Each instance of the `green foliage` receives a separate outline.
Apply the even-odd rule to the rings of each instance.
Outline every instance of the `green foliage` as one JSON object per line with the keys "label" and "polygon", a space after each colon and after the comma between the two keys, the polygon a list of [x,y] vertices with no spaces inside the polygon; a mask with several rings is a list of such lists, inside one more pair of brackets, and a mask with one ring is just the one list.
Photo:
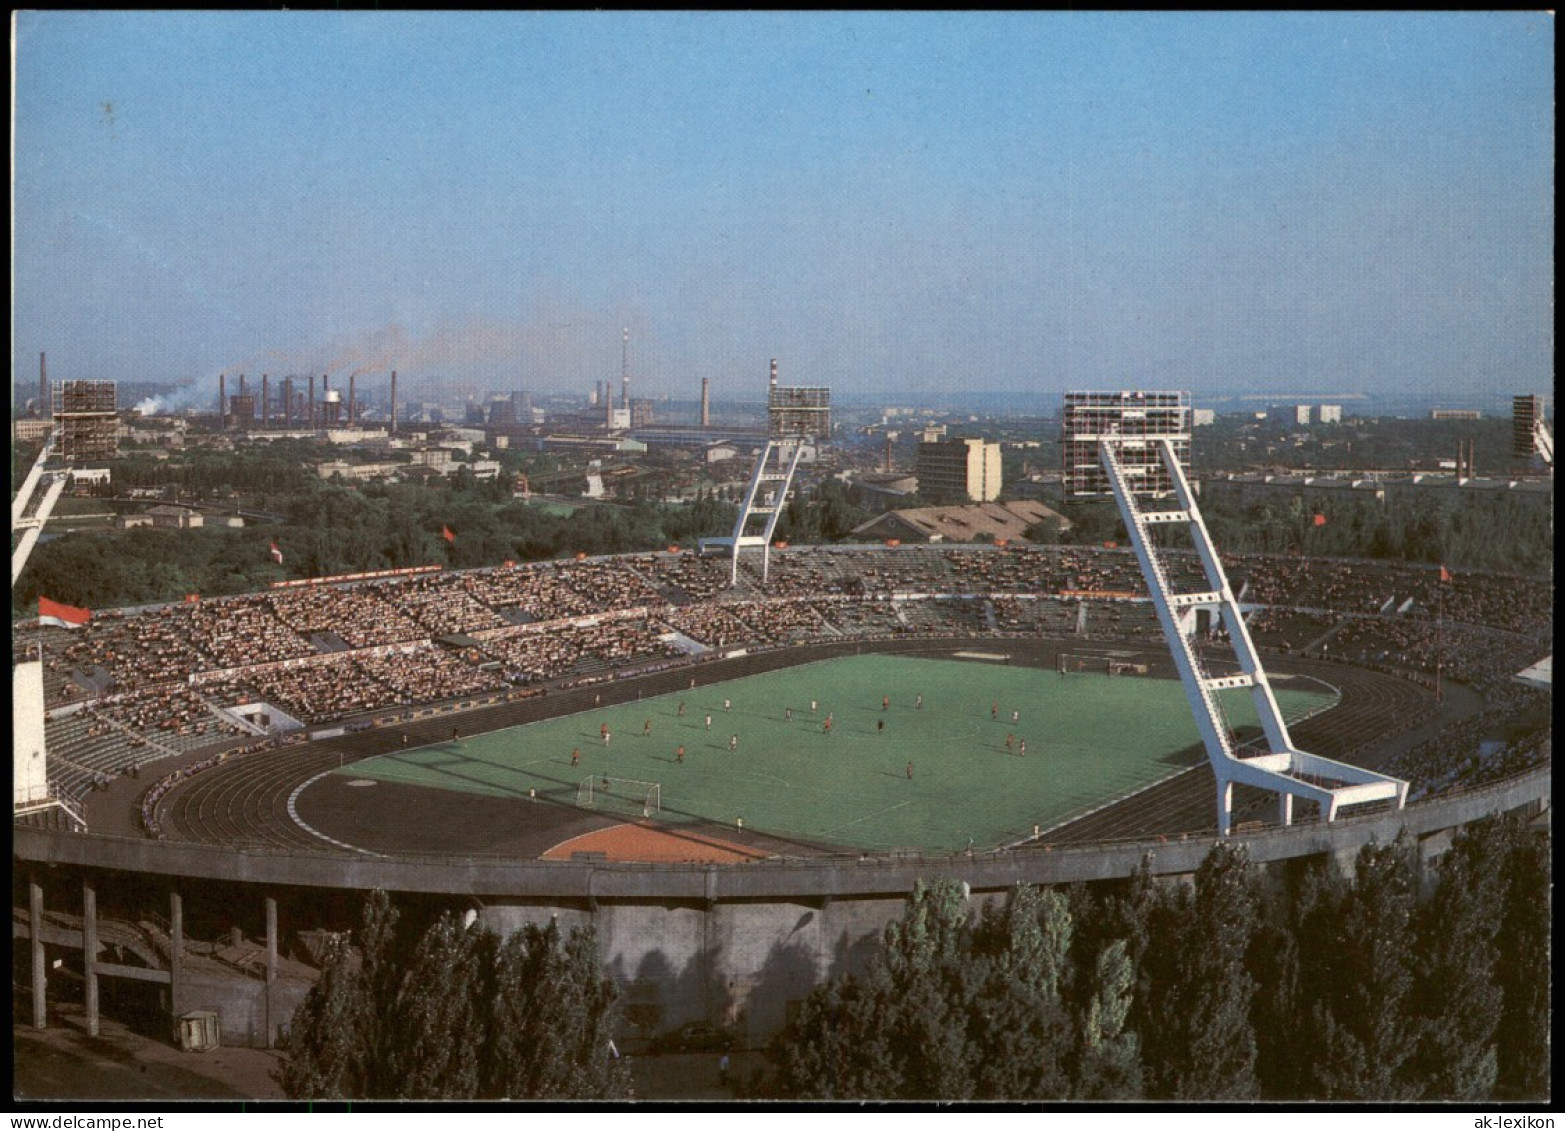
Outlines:
{"label": "green foliage", "polygon": [[544,929],[530,925],[501,942],[494,934],[462,926],[448,914],[431,926],[408,955],[398,944],[397,913],[383,891],[368,899],[356,948],[337,947],[291,1023],[277,1077],[290,1099],[608,1099],[628,1094],[628,1069],[608,1052],[616,995],[612,982],[602,976],[594,931],[575,929],[564,939],[554,922]]}
{"label": "green foliage", "polygon": [[1550,1094],[1551,978],[1551,836],[1518,822],[1509,829],[1509,841],[1503,865],[1506,887],[1501,916],[1504,927],[1498,938],[1497,978],[1502,994],[1502,1009],[1497,1041],[1497,1095],[1507,1099],[1546,1100]]}
{"label": "green foliage", "polygon": [[1429,1099],[1470,1101],[1490,1098],[1498,1067],[1495,1039],[1502,1006],[1501,991],[1495,980],[1496,936],[1502,921],[1505,887],[1506,826],[1490,821],[1464,828],[1440,862],[1438,888],[1421,910],[1419,958],[1415,996],[1422,1023],[1417,1067]]}
{"label": "green foliage", "polygon": [[1128,1100],[1138,1098],[1142,1091],[1142,1075],[1138,1035],[1128,1028],[1135,976],[1135,972],[1124,940],[1114,940],[1098,954],[1093,975],[1090,999],[1080,1025],[1080,1046],[1074,1097],[1081,1100]]}
{"label": "green foliage", "polygon": [[1418,1041],[1418,1025],[1411,1001],[1415,947],[1414,915],[1417,886],[1415,849],[1403,838],[1391,845],[1367,845],[1359,854],[1353,886],[1343,900],[1330,939],[1334,960],[1332,976],[1325,986],[1314,1080],[1317,1094],[1323,1099],[1392,1102],[1416,1099],[1421,1090],[1411,1059]]}

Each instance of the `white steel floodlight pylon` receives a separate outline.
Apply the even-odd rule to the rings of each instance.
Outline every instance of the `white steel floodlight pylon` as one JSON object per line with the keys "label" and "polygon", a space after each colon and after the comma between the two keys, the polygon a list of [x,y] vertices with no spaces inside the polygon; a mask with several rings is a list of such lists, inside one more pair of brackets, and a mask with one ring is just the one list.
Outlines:
{"label": "white steel floodlight pylon", "polygon": [[[1234,783],[1278,793],[1280,822],[1292,823],[1294,797],[1316,802],[1325,821],[1334,820],[1343,806],[1392,799],[1399,809],[1405,804],[1408,782],[1296,749],[1186,478],[1168,439],[1155,440],[1177,503],[1177,510],[1142,510],[1127,482],[1118,455],[1124,439],[1103,436],[1099,445],[1100,457],[1125,524],[1211,764],[1217,784],[1217,822],[1220,835],[1230,833]],[[1188,528],[1204,572],[1206,589],[1198,592],[1174,593],[1149,526],[1181,523]],[[1191,639],[1200,609],[1220,617],[1238,666],[1237,675],[1210,677]],[[1263,731],[1264,753],[1242,753],[1223,714],[1217,691],[1248,687]]]}
{"label": "white steel floodlight pylon", "polygon": [[768,402],[768,437],[758,456],[731,537],[702,538],[698,544],[703,553],[710,548],[727,547],[731,554],[730,586],[737,586],[740,553],[746,547],[762,549],[762,585],[767,584],[773,536],[806,447],[817,438],[830,438],[830,387],[786,387],[778,384],[777,360],[771,360]]}

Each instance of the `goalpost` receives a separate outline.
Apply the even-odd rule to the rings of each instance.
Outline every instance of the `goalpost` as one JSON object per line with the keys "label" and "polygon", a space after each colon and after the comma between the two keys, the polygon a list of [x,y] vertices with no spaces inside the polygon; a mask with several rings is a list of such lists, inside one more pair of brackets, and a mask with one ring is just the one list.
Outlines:
{"label": "goalpost", "polygon": [[1099,674],[1108,673],[1111,661],[1106,656],[1067,653],[1061,652],[1057,658],[1057,669],[1060,674],[1080,674],[1084,673]]}
{"label": "goalpost", "polygon": [[593,775],[583,779],[579,785],[576,803],[581,807],[651,817],[661,811],[661,785],[655,782],[600,775]]}

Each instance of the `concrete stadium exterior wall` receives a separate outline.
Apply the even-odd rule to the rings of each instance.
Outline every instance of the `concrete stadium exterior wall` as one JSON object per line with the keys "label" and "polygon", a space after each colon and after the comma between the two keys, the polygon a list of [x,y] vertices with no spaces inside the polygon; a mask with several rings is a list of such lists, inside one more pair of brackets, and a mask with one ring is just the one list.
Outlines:
{"label": "concrete stadium exterior wall", "polygon": [[[1123,879],[1149,857],[1153,874],[1174,880],[1194,873],[1214,841],[1207,837],[1007,851],[970,856],[833,858],[733,865],[633,865],[592,862],[372,858],[364,856],[295,854],[93,836],[19,827],[13,831],[16,866],[53,865],[135,873],[177,881],[193,879],[248,885],[436,895],[471,901],[485,925],[505,934],[529,923],[597,927],[604,969],[621,985],[628,1013],[652,1033],[694,1018],[736,1025],[755,1043],[782,1028],[790,1005],[827,977],[863,970],[885,925],[899,916],[917,881],[946,878],[968,884],[976,906],[1014,886]],[[1549,809],[1552,771],[1546,767],[1504,782],[1383,814],[1233,836],[1261,866],[1323,855],[1344,868],[1370,842],[1388,843],[1405,831],[1419,840],[1427,856],[1445,850],[1454,828],[1496,813]]]}

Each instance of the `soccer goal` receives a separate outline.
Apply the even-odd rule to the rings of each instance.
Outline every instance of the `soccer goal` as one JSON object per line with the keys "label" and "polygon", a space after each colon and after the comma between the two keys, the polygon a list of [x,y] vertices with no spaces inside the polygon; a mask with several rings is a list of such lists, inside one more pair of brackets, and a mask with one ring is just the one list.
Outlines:
{"label": "soccer goal", "polygon": [[1109,659],[1101,655],[1092,655],[1065,653],[1059,653],[1057,661],[1057,670],[1061,675],[1086,673],[1097,674],[1105,674],[1108,670]]}
{"label": "soccer goal", "polygon": [[585,777],[578,786],[577,806],[603,811],[648,817],[656,815],[661,812],[661,785],[657,782],[598,775]]}

